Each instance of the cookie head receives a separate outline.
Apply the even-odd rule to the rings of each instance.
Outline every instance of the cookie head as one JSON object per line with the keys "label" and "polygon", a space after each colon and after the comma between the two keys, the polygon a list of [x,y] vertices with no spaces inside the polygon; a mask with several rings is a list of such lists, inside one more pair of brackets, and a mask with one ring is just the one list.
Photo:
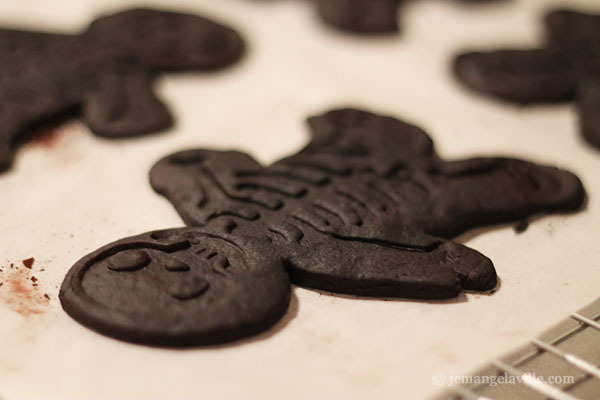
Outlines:
{"label": "cookie head", "polygon": [[97,41],[108,43],[112,46],[120,46],[124,53],[132,54],[140,64],[154,70],[170,70],[209,69],[222,67],[238,59],[243,54],[244,44],[242,38],[233,30],[204,18],[193,15],[147,9],[136,9],[101,18],[93,22],[88,32]]}
{"label": "cookie head", "polygon": [[242,250],[226,240],[184,230],[170,231],[166,230],[142,235],[106,246],[78,262],[69,274],[61,289],[60,299],[66,311],[79,322],[106,335],[133,342],[161,346],[185,346],[218,343],[231,340],[263,330],[275,321],[286,309],[289,296],[289,281],[282,269],[263,264],[255,266],[254,260],[249,261]]}

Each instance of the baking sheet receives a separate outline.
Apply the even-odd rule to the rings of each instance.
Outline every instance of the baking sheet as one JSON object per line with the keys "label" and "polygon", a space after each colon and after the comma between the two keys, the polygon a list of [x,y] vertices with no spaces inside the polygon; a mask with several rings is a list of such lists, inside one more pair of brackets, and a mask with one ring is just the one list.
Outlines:
{"label": "baking sheet", "polygon": [[[470,94],[451,79],[448,66],[451,55],[462,48],[533,45],[540,36],[539,15],[556,1],[527,0],[463,7],[453,1],[417,1],[407,6],[402,18],[403,35],[377,40],[340,34],[320,24],[309,2],[294,0],[264,1],[228,0],[156,0],[142,4],[204,14],[236,27],[249,42],[249,51],[242,62],[226,70],[208,74],[171,74],[157,80],[156,89],[177,117],[177,126],[162,135],[111,142],[94,136],[76,119],[61,125],[21,149],[11,172],[0,176],[0,314],[0,400],[35,399],[138,399],[191,398],[382,399],[423,399],[443,388],[432,383],[433,374],[459,375],[529,339],[565,315],[598,297],[599,276],[597,236],[600,232],[600,152],[586,146],[578,135],[577,119],[571,104],[521,109]],[[586,209],[578,214],[538,218],[525,233],[517,234],[508,226],[479,230],[463,236],[460,240],[493,259],[502,283],[495,295],[465,294],[454,300],[438,302],[360,299],[294,287],[289,313],[275,327],[262,335],[229,345],[193,350],[165,350],[133,345],[106,338],[79,325],[62,311],[57,296],[64,274],[81,256],[115,239],[155,229],[183,226],[171,205],[151,190],[147,176],[151,165],[162,156],[189,147],[244,150],[266,164],[298,149],[308,140],[304,117],[348,104],[403,118],[424,128],[435,141],[439,154],[449,159],[479,155],[510,155],[567,168],[581,176],[590,198]],[[82,30],[94,16],[142,3],[123,0],[0,1],[0,25],[40,30],[71,31]],[[600,11],[596,0],[568,1],[569,6]],[[31,270],[23,267],[22,260],[36,258]]]}

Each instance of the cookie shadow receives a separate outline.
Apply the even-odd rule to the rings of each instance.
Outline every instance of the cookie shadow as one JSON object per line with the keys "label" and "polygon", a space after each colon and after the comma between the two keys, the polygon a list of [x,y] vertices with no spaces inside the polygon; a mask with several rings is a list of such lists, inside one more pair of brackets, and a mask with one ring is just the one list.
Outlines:
{"label": "cookie shadow", "polygon": [[296,291],[299,288],[315,293],[321,296],[346,299],[354,301],[370,301],[375,302],[388,301],[400,303],[414,303],[436,305],[458,304],[470,301],[468,294],[479,296],[490,296],[496,292],[501,287],[501,279],[498,277],[498,283],[493,289],[484,292],[469,290],[463,290],[456,298],[442,299],[418,299],[387,297],[373,297],[345,294],[340,294],[317,289],[302,287],[293,284],[288,308],[286,312],[275,324],[265,331],[256,335],[230,342],[213,345],[205,345],[177,348],[163,348],[166,350],[180,352],[214,350],[223,350],[260,342],[271,339],[288,326],[293,319],[298,315],[300,303]]}
{"label": "cookie shadow", "polygon": [[588,208],[589,198],[586,194],[580,208],[574,210],[557,213],[544,213],[536,215],[516,221],[501,224],[497,224],[484,227],[471,228],[466,232],[451,239],[450,240],[464,245],[471,240],[481,235],[497,230],[511,228],[515,234],[523,234],[529,227],[529,226],[539,220],[549,216],[570,216],[579,213],[585,212]]}
{"label": "cookie shadow", "polygon": [[409,298],[387,297],[374,297],[346,294],[339,294],[318,289],[308,288],[302,288],[304,289],[318,294],[323,296],[346,299],[357,301],[370,301],[375,302],[386,301],[400,303],[413,303],[437,305],[450,304],[455,304],[464,303],[470,301],[468,294],[480,296],[490,296],[500,289],[501,285],[501,280],[498,276],[496,285],[493,289],[486,291],[462,290],[455,298],[439,299],[417,299]]}
{"label": "cookie shadow", "polygon": [[285,329],[294,318],[298,315],[299,307],[299,301],[296,292],[296,286],[292,285],[289,304],[286,313],[273,325],[268,329],[256,335],[230,342],[220,344],[199,346],[177,349],[172,349],[176,351],[203,350],[215,350],[233,348],[267,340],[278,334],[281,330]]}

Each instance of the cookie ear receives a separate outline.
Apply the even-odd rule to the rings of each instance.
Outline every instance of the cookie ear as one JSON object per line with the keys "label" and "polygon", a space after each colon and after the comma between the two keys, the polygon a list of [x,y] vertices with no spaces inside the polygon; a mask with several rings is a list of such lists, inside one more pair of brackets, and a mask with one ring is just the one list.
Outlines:
{"label": "cookie ear", "polygon": [[577,100],[577,106],[583,138],[596,147],[600,147],[600,79],[593,79],[589,78],[581,82],[578,87]]}
{"label": "cookie ear", "polygon": [[286,311],[290,296],[289,279],[281,263],[265,254],[239,243],[233,238],[213,233],[209,234],[194,229],[176,229],[148,233],[114,242],[88,255],[76,263],[67,274],[60,291],[60,301],[66,312],[81,324],[108,336],[135,343],[159,346],[190,346],[222,343],[246,337],[264,331],[277,321]]}
{"label": "cookie ear", "polygon": [[476,52],[461,54],[455,58],[453,66],[454,73],[459,80],[468,87],[478,92],[511,102],[522,104],[565,101],[573,98],[575,89],[575,73],[570,61],[562,52],[546,49],[537,49],[533,50],[500,50],[486,53]]}

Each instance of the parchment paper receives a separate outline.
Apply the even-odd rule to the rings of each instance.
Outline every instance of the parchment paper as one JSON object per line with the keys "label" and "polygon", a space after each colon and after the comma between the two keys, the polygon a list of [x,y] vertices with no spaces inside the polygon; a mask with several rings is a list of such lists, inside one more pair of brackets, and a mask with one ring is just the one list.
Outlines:
{"label": "parchment paper", "polygon": [[[168,75],[158,80],[156,88],[177,118],[177,126],[163,135],[111,142],[94,136],[77,120],[70,121],[21,149],[11,172],[0,175],[0,289],[0,399],[233,399],[423,399],[443,388],[432,383],[433,373],[459,375],[527,340],[565,315],[598,297],[600,280],[598,235],[600,231],[600,153],[587,146],[579,136],[575,112],[570,104],[522,109],[474,95],[453,81],[447,65],[456,50],[502,46],[532,46],[540,35],[539,17],[556,1],[526,0],[463,7],[451,0],[417,1],[407,6],[402,17],[403,34],[380,40],[341,35],[321,24],[309,2],[294,0],[264,1],[232,0],[155,0],[145,4],[204,14],[238,28],[250,44],[244,61],[220,73]],[[468,294],[447,302],[358,299],[294,287],[290,311],[276,327],[257,337],[229,345],[204,349],[171,351],[128,344],[109,339],[79,325],[62,311],[57,296],[64,274],[80,257],[110,241],[149,230],[183,226],[171,205],[151,190],[147,176],[152,163],[173,151],[193,147],[243,150],[266,163],[297,150],[308,140],[303,118],[348,104],[407,119],[430,132],[440,154],[448,159],[481,155],[508,155],[560,166],[580,175],[590,197],[586,210],[573,215],[544,217],[534,221],[526,232],[517,235],[509,225],[466,234],[461,241],[492,258],[503,284],[494,295]],[[0,25],[40,30],[73,31],[84,28],[94,16],[143,3],[126,0],[1,0]],[[567,5],[600,12],[598,1],[571,1]],[[22,260],[35,257],[32,271],[23,267]]]}

